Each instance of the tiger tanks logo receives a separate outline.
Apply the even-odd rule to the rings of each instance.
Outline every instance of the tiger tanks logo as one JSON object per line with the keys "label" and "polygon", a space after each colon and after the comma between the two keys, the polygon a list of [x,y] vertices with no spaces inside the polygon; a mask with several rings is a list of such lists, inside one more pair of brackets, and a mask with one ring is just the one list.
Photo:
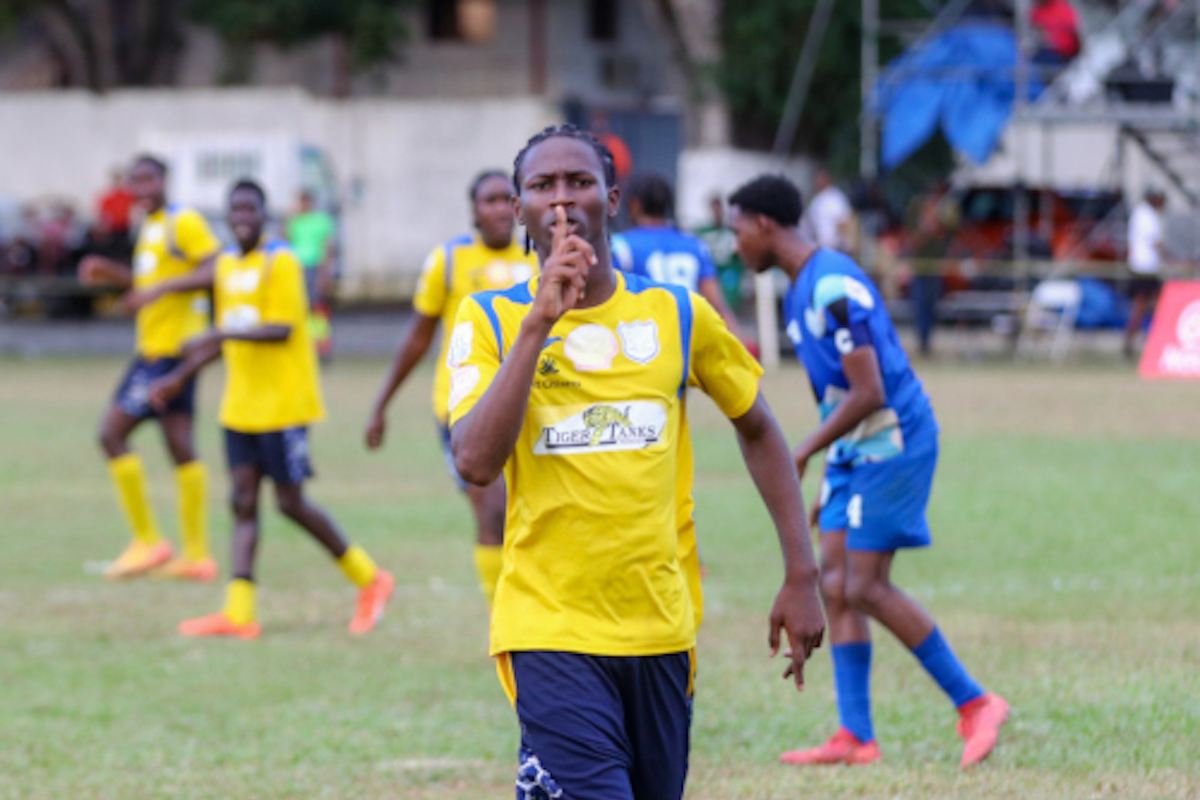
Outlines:
{"label": "tiger tanks logo", "polygon": [[586,406],[544,406],[531,410],[541,430],[532,452],[538,455],[566,455],[637,450],[665,445],[668,416],[666,408],[658,402],[645,400],[616,403],[597,403]]}

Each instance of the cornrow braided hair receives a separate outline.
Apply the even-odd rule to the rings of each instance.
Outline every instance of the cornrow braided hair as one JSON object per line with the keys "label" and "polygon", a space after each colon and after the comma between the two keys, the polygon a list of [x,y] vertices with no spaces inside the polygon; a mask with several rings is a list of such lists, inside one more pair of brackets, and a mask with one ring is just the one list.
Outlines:
{"label": "cornrow braided hair", "polygon": [[602,164],[606,187],[613,187],[616,183],[616,171],[614,158],[609,148],[599,141],[591,132],[569,123],[545,128],[530,138],[514,160],[513,179],[515,190],[520,193],[521,179],[520,175],[524,160],[531,149],[545,140],[553,138],[568,138],[583,142],[592,148]]}

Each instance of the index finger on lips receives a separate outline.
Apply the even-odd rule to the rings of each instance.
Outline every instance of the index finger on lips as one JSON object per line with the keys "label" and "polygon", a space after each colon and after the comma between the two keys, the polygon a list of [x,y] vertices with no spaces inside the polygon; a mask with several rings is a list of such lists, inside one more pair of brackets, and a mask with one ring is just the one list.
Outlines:
{"label": "index finger on lips", "polygon": [[556,207],[556,224],[552,233],[552,251],[558,251],[566,239],[567,221],[566,211],[564,206],[560,205]]}

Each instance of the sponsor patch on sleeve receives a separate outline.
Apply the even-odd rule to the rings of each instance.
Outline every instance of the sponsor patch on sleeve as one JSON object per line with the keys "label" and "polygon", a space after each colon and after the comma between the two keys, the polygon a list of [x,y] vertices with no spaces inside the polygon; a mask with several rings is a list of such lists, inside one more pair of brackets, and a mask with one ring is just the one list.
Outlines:
{"label": "sponsor patch on sleeve", "polygon": [[446,356],[446,366],[450,369],[456,369],[466,363],[470,356],[472,351],[474,327],[472,321],[464,321],[457,324],[452,333]]}
{"label": "sponsor patch on sleeve", "polygon": [[479,367],[475,365],[467,365],[454,370],[450,375],[450,389],[448,401],[448,405],[451,410],[455,409],[478,385],[481,379],[481,373]]}

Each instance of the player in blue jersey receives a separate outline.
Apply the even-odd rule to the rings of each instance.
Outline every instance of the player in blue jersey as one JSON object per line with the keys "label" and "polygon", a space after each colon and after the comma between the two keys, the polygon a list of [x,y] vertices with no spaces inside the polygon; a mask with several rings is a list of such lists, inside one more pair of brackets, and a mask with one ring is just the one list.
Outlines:
{"label": "player in blue jersey", "polygon": [[734,334],[739,336],[739,328],[735,315],[725,300],[714,261],[706,245],[696,236],[678,229],[671,221],[674,203],[673,192],[665,177],[653,173],[634,175],[628,185],[628,210],[634,227],[611,238],[615,266],[626,272],[646,276],[659,283],[679,286],[702,296],[711,303]]}
{"label": "player in blue jersey", "polygon": [[783,753],[781,761],[798,764],[869,763],[881,758],[872,727],[869,694],[871,640],[868,619],[875,618],[907,646],[959,710],[958,732],[965,742],[961,765],[968,769],[989,755],[1009,714],[1006,700],[981,688],[961,664],[926,611],[889,581],[897,549],[928,546],[931,539],[925,515],[938,453],[938,428],[927,394],[911,368],[880,294],[862,269],[847,255],[812,244],[796,228],[803,209],[799,190],[782,176],[762,176],[742,186],[730,198],[740,254],[748,267],[760,272],[778,265],[792,280],[785,302],[787,333],[808,373],[820,410],[821,424],[797,446],[794,455],[801,477],[811,457],[825,449],[826,475],[811,517],[821,530],[821,588],[831,634],[835,682],[841,728],[827,743],[813,749]]}

